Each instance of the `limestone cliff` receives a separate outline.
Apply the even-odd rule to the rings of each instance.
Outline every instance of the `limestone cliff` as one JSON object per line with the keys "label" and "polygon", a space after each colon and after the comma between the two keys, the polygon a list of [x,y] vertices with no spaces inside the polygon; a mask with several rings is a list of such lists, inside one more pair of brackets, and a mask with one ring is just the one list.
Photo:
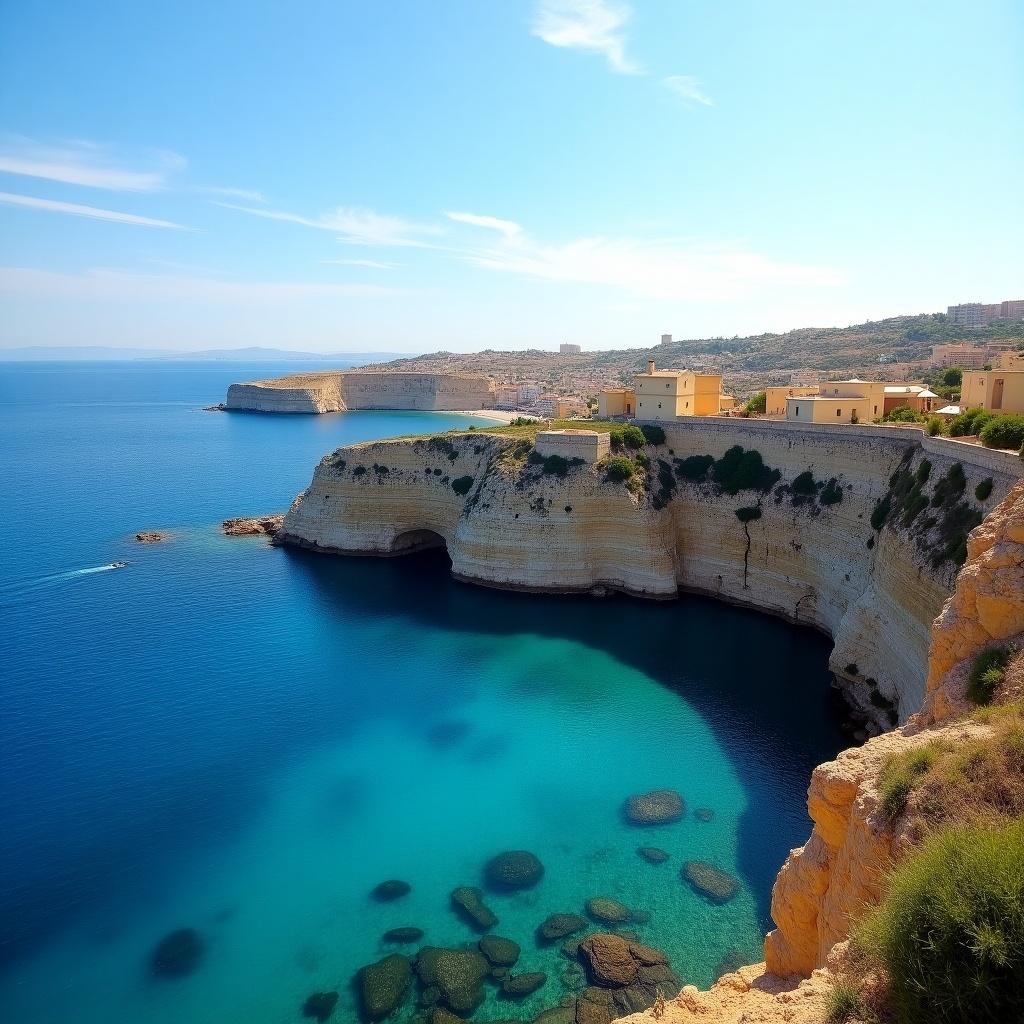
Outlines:
{"label": "limestone cliff", "polygon": [[228,389],[225,406],[229,410],[283,413],[308,413],[317,414],[350,410],[474,410],[494,407],[494,384],[487,376],[437,373],[410,373],[383,371],[327,371],[297,374],[274,379],[232,384]]}
{"label": "limestone cliff", "polygon": [[[963,492],[969,496],[982,478],[994,480],[990,504],[1003,495],[1019,473],[1020,461],[972,446],[926,439],[920,431],[869,427],[840,430],[743,420],[695,420],[667,426],[665,445],[649,447],[652,466],[641,489],[607,480],[602,467],[578,465],[561,477],[527,461],[530,442],[478,432],[415,440],[376,442],[340,450],[322,460],[308,489],[296,499],[283,526],[282,541],[333,552],[390,555],[429,543],[445,543],[457,577],[492,586],[558,592],[616,590],[654,598],[671,598],[684,589],[756,607],[823,629],[835,639],[832,668],[845,679],[850,692],[881,724],[896,704],[902,720],[923,704],[930,626],[949,594],[957,567],[953,559],[936,562],[927,543],[895,522],[876,533],[870,518],[897,473],[916,473],[925,460],[935,480],[955,464],[964,466]],[[778,485],[765,495],[744,489],[731,496],[709,481],[689,482],[672,469],[692,455],[718,459],[736,445],[755,450],[780,474]],[[801,474],[834,481],[830,504],[791,491]],[[758,518],[743,524],[735,511],[756,506]],[[661,495],[663,466],[673,485],[667,498]],[[461,478],[469,490],[458,494],[451,483]]]}

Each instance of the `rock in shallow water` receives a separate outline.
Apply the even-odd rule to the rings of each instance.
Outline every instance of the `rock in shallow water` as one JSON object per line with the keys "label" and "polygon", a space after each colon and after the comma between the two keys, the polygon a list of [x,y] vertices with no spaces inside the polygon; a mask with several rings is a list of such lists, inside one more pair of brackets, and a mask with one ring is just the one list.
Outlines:
{"label": "rock in shallow water", "polygon": [[228,536],[267,535],[273,537],[280,531],[283,524],[283,513],[257,517],[243,517],[227,519],[222,524],[222,531]]}
{"label": "rock in shallow water", "polygon": [[628,907],[616,900],[606,897],[597,897],[587,900],[585,908],[588,915],[597,922],[608,925],[615,925],[624,924],[631,920],[632,914]]}
{"label": "rock in shallow water", "polygon": [[456,913],[472,927],[478,931],[486,931],[498,924],[498,918],[493,912],[483,901],[483,893],[479,888],[463,886],[455,889],[452,893],[450,898],[452,906]]}
{"label": "rock in shallow water", "polygon": [[714,811],[709,808],[697,808],[694,813],[697,820],[706,823],[714,819]]}
{"label": "rock in shallow water", "polygon": [[496,891],[514,891],[533,887],[539,882],[544,872],[543,865],[535,855],[527,851],[508,851],[495,856],[485,865],[484,874],[487,885]]}
{"label": "rock in shallow water", "polygon": [[360,999],[363,1012],[366,1018],[373,1021],[380,1020],[390,1015],[404,1003],[411,983],[411,965],[409,959],[398,954],[394,954],[361,969],[357,976]]}
{"label": "rock in shallow water", "polygon": [[387,943],[402,944],[406,944],[415,943],[424,937],[424,930],[416,927],[400,927],[391,929],[384,934],[383,941]]}
{"label": "rock in shallow water", "polygon": [[150,967],[153,975],[159,977],[174,978],[183,977],[193,972],[197,968],[204,951],[204,944],[197,931],[191,928],[181,928],[168,933],[156,946],[151,956]]}
{"label": "rock in shallow water", "polygon": [[661,864],[668,860],[670,856],[669,853],[661,849],[652,847],[641,847],[637,849],[638,855],[651,864]]}
{"label": "rock in shallow water", "polygon": [[303,1017],[317,1020],[322,1024],[328,1020],[333,1013],[339,997],[338,991],[320,992],[311,994],[304,1003],[302,1011]]}
{"label": "rock in shallow water", "polygon": [[511,967],[518,961],[521,950],[520,945],[509,939],[488,934],[479,940],[478,947],[493,967]]}
{"label": "rock in shallow water", "polygon": [[411,891],[411,885],[404,881],[391,879],[381,882],[371,891],[371,896],[376,900],[380,902],[390,902],[406,895]]}
{"label": "rock in shallow water", "polygon": [[631,796],[625,801],[624,814],[628,822],[637,825],[655,825],[672,823],[681,819],[685,812],[685,802],[679,793],[670,789],[663,789]]}
{"label": "rock in shallow water", "polygon": [[705,861],[697,860],[686,861],[682,870],[682,878],[689,883],[693,889],[713,903],[724,903],[732,899],[738,891],[738,884],[735,878],[726,872]]}
{"label": "rock in shallow water", "polygon": [[580,943],[580,959],[592,984],[578,997],[576,1019],[579,1024],[606,1024],[618,1017],[651,1007],[659,991],[669,998],[680,990],[680,982],[671,969],[665,954],[655,948],[627,940],[616,934],[598,934],[589,936]]}
{"label": "rock in shallow water", "polygon": [[472,1013],[484,999],[483,982],[490,972],[490,966],[486,958],[476,949],[450,949],[434,947],[424,947],[416,959],[416,972],[425,988],[437,988],[438,1000],[454,1012],[463,1015]]}
{"label": "rock in shallow water", "polygon": [[517,975],[511,975],[504,979],[502,986],[502,993],[511,998],[523,998],[536,991],[546,983],[547,975],[543,972],[525,972]]}
{"label": "rock in shallow water", "polygon": [[569,913],[557,913],[549,916],[537,928],[538,941],[543,944],[552,943],[565,938],[587,927],[587,921],[578,915]]}

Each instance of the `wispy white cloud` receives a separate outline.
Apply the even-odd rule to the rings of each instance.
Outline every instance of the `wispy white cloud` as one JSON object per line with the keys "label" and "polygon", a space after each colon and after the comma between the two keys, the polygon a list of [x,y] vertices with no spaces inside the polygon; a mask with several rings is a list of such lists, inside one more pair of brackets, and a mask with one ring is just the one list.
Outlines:
{"label": "wispy white cloud", "polygon": [[461,259],[486,269],[542,280],[600,285],[654,298],[694,301],[725,301],[742,299],[767,288],[788,285],[807,287],[830,286],[840,284],[843,278],[832,269],[777,261],[738,245],[692,243],[591,237],[573,240],[561,245],[543,245],[523,240],[516,246],[503,246],[466,253]]}
{"label": "wispy white cloud", "polygon": [[248,202],[263,203],[267,201],[261,191],[241,188],[210,186],[198,186],[195,191],[204,195],[241,200]]}
{"label": "wispy white cloud", "polygon": [[628,4],[607,0],[539,0],[536,8],[531,30],[534,35],[553,46],[581,50],[602,55],[614,71],[624,74],[640,74],[644,70],[626,55],[625,27],[633,14]]}
{"label": "wispy white cloud", "polygon": [[186,160],[179,155],[169,151],[158,151],[149,155],[146,161],[153,166],[145,170],[129,169],[120,165],[107,148],[91,142],[78,141],[57,146],[45,145],[24,137],[7,137],[0,144],[0,172],[86,187],[118,191],[151,192],[165,188],[171,175],[185,167]]}
{"label": "wispy white cloud", "polygon": [[324,264],[352,266],[383,270],[390,270],[395,269],[400,265],[392,263],[388,263],[367,259],[325,259],[320,262]]}
{"label": "wispy white cloud", "polygon": [[474,214],[466,212],[446,211],[444,215],[453,221],[498,232],[508,239],[512,239],[522,234],[523,229],[518,223],[491,216]]}
{"label": "wispy white cloud", "polygon": [[269,219],[294,223],[317,229],[338,233],[339,240],[347,244],[386,247],[405,247],[428,248],[433,246],[420,236],[438,236],[443,231],[438,225],[410,222],[397,217],[379,214],[371,210],[351,207],[339,207],[315,217],[310,217],[283,211],[252,207],[217,201],[211,201],[216,205]]}
{"label": "wispy white cloud", "polygon": [[663,84],[681,100],[685,105],[690,106],[696,105],[713,106],[713,100],[701,90],[699,81],[694,76],[678,75],[663,77]]}
{"label": "wispy white cloud", "polygon": [[164,300],[222,303],[267,304],[286,302],[394,295],[398,289],[363,284],[277,281],[241,281],[184,275],[139,274],[115,269],[96,268],[77,273],[61,273],[33,268],[3,267],[0,271],[0,293],[49,298],[89,300],[106,302]]}
{"label": "wispy white cloud", "polygon": [[4,192],[0,192],[0,203],[57,213],[140,226],[180,230],[192,230],[185,226],[169,221],[84,205]]}

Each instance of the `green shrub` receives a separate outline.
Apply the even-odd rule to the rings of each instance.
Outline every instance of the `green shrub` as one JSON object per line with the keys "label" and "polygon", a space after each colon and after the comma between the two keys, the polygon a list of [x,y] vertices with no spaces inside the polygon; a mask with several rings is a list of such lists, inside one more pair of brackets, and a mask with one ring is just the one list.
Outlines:
{"label": "green shrub", "polygon": [[865,919],[856,931],[855,944],[885,968],[894,1018],[904,1024],[1000,1024],[1024,1020],[1024,821],[1019,820],[997,827],[958,827],[937,833],[891,872],[885,898]]}
{"label": "green shrub", "polygon": [[634,457],[636,464],[645,470],[650,469],[650,459],[644,452],[638,452]]}
{"label": "green shrub", "polygon": [[456,494],[462,496],[468,493],[474,482],[474,477],[466,475],[455,479],[451,483],[451,487]]}
{"label": "green shrub", "polygon": [[908,405],[900,405],[895,407],[883,415],[882,422],[888,422],[899,423],[903,422],[908,423],[922,422],[925,418],[915,411]]}
{"label": "green shrub", "polygon": [[993,489],[994,482],[992,478],[986,478],[979,483],[975,489],[975,496],[977,500],[984,501],[990,496]]}
{"label": "green shrub", "polygon": [[903,812],[907,801],[916,784],[934,765],[938,753],[933,746],[919,746],[899,754],[890,756],[883,765],[879,778],[879,789],[882,809],[889,819],[893,819]]}
{"label": "green shrub", "polygon": [[764,466],[761,454],[755,450],[746,450],[737,445],[726,451],[722,458],[714,463],[712,478],[724,493],[734,495],[741,490],[750,489],[766,492],[781,478],[781,471]]}
{"label": "green shrub", "polygon": [[931,503],[934,507],[950,507],[958,501],[966,486],[966,477],[963,470],[962,464],[958,462],[952,465],[943,476],[939,478],[934,488]]}
{"label": "green shrub", "polygon": [[766,390],[761,390],[753,395],[745,404],[744,409],[747,413],[760,413],[762,414],[766,412]]}
{"label": "green shrub", "polygon": [[665,443],[666,438],[664,430],[659,426],[650,424],[646,424],[639,427],[647,442],[653,445],[661,445]]}
{"label": "green shrub", "polygon": [[1024,444],[1024,415],[1002,415],[989,420],[980,432],[980,439],[983,445],[990,448],[1019,450]]}
{"label": "green shrub", "polygon": [[543,458],[543,473],[563,477],[566,475],[570,466],[569,460],[562,456],[557,454],[553,454]]}
{"label": "green shrub", "polygon": [[976,407],[960,413],[950,423],[949,434],[954,437],[965,436],[972,436],[978,434],[993,416],[980,407]]}
{"label": "green shrub", "polygon": [[644,433],[640,428],[633,424],[627,424],[621,428],[622,436],[622,442],[626,448],[637,450],[641,449],[645,444],[647,440]]}
{"label": "green shrub", "polygon": [[922,485],[926,483],[929,479],[932,467],[932,463],[927,459],[923,459],[916,470],[915,476],[916,482]]}
{"label": "green shrub", "polygon": [[816,486],[813,474],[810,470],[802,472],[795,477],[790,487],[791,493],[799,495],[814,495],[816,492]]}
{"label": "green shrub", "polygon": [[880,531],[885,523],[891,510],[892,501],[891,496],[887,494],[877,502],[870,518],[871,527],[876,531]]}
{"label": "green shrub", "polygon": [[818,497],[819,503],[824,506],[832,505],[840,503],[843,498],[843,490],[836,478],[830,478],[822,490]]}
{"label": "green shrub", "polygon": [[608,461],[606,465],[606,478],[615,481],[620,481],[627,480],[633,476],[635,471],[634,463],[628,458],[624,456],[613,456]]}
{"label": "green shrub", "polygon": [[620,451],[624,447],[623,434],[623,426],[613,426],[609,431],[610,448],[614,451]]}
{"label": "green shrub", "polygon": [[367,471],[365,466],[361,465],[357,465],[353,470],[353,476],[358,477],[364,475]]}
{"label": "green shrub", "polygon": [[739,521],[745,524],[760,519],[762,515],[761,509],[757,506],[751,506],[747,507],[742,507],[735,510],[735,514]]}
{"label": "green shrub", "polygon": [[934,415],[927,418],[926,431],[929,436],[940,436],[944,434],[946,429],[944,421],[939,417]]}
{"label": "green shrub", "polygon": [[868,1017],[869,1013],[855,986],[845,981],[840,981],[835,984],[828,996],[826,1006],[826,1018],[827,1024],[850,1024]]}
{"label": "green shrub", "polygon": [[704,479],[715,461],[711,455],[694,455],[681,460],[675,459],[675,474],[682,479],[696,481]]}
{"label": "green shrub", "polygon": [[1010,656],[1009,650],[1004,647],[993,647],[982,651],[975,657],[970,671],[967,695],[976,705],[986,705],[991,702],[1003,681]]}

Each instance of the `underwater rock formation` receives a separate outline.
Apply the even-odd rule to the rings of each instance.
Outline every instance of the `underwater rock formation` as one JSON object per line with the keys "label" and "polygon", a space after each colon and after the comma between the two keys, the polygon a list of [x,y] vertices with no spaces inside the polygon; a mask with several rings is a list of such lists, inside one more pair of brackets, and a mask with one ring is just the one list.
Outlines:
{"label": "underwater rock formation", "polygon": [[624,814],[628,822],[637,825],[660,825],[676,822],[685,815],[685,802],[679,793],[670,789],[661,789],[642,794],[634,795],[627,798],[624,807]]}
{"label": "underwater rock formation", "polygon": [[151,954],[150,963],[151,972],[154,976],[168,978],[180,978],[192,973],[198,966],[204,952],[204,944],[198,932],[191,928],[180,928],[169,933],[160,940]]}
{"label": "underwater rock formation", "polygon": [[463,886],[452,891],[450,899],[452,907],[470,926],[479,931],[486,931],[498,924],[498,918],[493,912],[483,901],[483,893],[479,888]]}
{"label": "underwater rock formation", "polygon": [[490,965],[484,955],[476,949],[454,949],[434,947],[424,947],[416,958],[415,970],[424,988],[436,988],[439,1000],[450,1010],[461,1015],[472,1013],[484,999],[483,981],[490,973]]}
{"label": "underwater rock formation", "polygon": [[424,930],[417,927],[406,926],[391,929],[383,935],[382,940],[387,943],[400,944],[409,944],[417,942],[424,937]]}
{"label": "underwater rock formation", "polygon": [[617,934],[601,933],[586,937],[579,945],[580,960],[591,984],[578,998],[576,1006],[576,1021],[580,1024],[606,1024],[624,1014],[637,1012],[652,1006],[659,994],[670,998],[680,990],[680,983],[663,952],[652,947],[628,940]]}
{"label": "underwater rock formation", "polygon": [[732,899],[738,891],[738,882],[732,875],[705,861],[699,860],[687,860],[683,866],[682,877],[698,893],[714,903],[725,903]]}
{"label": "underwater rock formation", "polygon": [[670,856],[668,852],[656,847],[641,847],[637,849],[637,854],[649,863],[654,864],[661,864],[668,860]]}
{"label": "underwater rock formation", "polygon": [[409,958],[397,954],[393,954],[377,962],[362,968],[357,974],[357,987],[363,1014],[368,1020],[377,1021],[389,1016],[405,1002],[411,983],[412,971]]}
{"label": "underwater rock formation", "polygon": [[575,914],[567,913],[555,913],[546,918],[537,928],[538,941],[543,944],[553,943],[586,928],[589,924],[585,919]]}
{"label": "underwater rock formation", "polygon": [[330,1018],[333,1013],[340,994],[336,991],[312,993],[305,1001],[302,1010],[303,1017],[314,1019],[323,1024]]}
{"label": "underwater rock formation", "polygon": [[485,864],[484,875],[488,887],[497,891],[510,891],[531,888],[539,882],[544,872],[543,865],[535,855],[527,851],[506,851],[492,858]]}
{"label": "underwater rock formation", "polygon": [[632,918],[632,913],[628,907],[616,900],[606,897],[595,897],[587,900],[585,908],[587,915],[599,923],[613,926],[629,922]]}
{"label": "underwater rock formation", "polygon": [[548,978],[545,972],[525,972],[520,974],[507,976],[502,982],[501,991],[503,995],[515,999],[520,999],[532,994],[544,985]]}
{"label": "underwater rock formation", "polygon": [[406,895],[411,891],[412,887],[408,882],[393,879],[380,882],[371,892],[372,898],[379,902],[390,902],[398,899]]}

